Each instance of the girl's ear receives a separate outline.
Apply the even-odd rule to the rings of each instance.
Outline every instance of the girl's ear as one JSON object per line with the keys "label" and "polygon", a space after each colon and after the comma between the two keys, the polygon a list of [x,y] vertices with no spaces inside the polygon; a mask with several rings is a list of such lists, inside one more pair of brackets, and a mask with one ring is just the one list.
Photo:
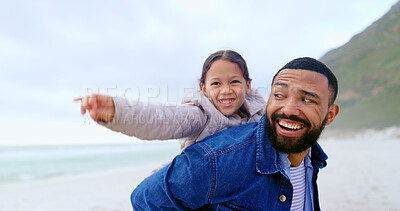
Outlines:
{"label": "girl's ear", "polygon": [[335,104],[332,104],[329,108],[327,116],[327,122],[326,120],[325,126],[326,126],[332,123],[335,118],[339,112],[339,105]]}
{"label": "girl's ear", "polygon": [[246,93],[247,95],[251,90],[251,80],[250,80],[246,82],[247,86]]}
{"label": "girl's ear", "polygon": [[206,90],[206,86],[202,83],[200,85],[201,89],[203,92],[203,94],[207,97],[208,97],[207,94]]}

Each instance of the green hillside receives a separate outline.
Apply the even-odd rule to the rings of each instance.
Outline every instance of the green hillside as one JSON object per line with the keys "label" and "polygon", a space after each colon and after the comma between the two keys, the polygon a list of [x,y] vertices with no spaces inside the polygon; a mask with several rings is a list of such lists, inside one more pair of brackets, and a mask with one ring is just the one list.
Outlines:
{"label": "green hillside", "polygon": [[340,114],[329,129],[349,129],[374,128],[379,129],[395,125],[400,125],[400,1],[390,9],[390,11],[363,31],[355,36],[346,44],[336,49],[330,51],[320,59],[328,65],[337,76],[339,83],[339,94],[336,102],[340,105]]}

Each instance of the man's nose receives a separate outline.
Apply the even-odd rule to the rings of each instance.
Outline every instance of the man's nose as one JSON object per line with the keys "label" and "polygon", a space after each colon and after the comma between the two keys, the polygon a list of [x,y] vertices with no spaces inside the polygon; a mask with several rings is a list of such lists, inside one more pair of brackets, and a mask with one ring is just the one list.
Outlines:
{"label": "man's nose", "polygon": [[290,116],[299,116],[300,113],[299,108],[300,107],[299,102],[294,99],[288,99],[285,103],[281,109],[281,110],[285,115]]}

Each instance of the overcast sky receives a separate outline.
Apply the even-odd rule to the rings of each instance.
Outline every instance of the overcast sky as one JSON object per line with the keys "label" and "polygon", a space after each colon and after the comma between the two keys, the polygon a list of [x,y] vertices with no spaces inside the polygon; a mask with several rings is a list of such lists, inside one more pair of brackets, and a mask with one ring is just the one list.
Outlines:
{"label": "overcast sky", "polygon": [[211,53],[223,49],[231,49],[240,53],[246,60],[253,83],[253,87],[258,89],[267,97],[272,76],[278,69],[291,60],[301,56],[322,57],[327,51],[345,44],[349,39],[385,14],[397,0],[349,1],[345,0],[329,1],[314,0],[292,1],[257,1],[207,0],[195,1],[183,0],[147,1],[129,0],[107,1],[57,0],[40,1],[17,0],[2,2],[0,9],[0,126],[0,144],[73,143],[125,141],[132,139],[108,131],[80,116],[78,103],[73,103],[72,98],[95,92],[152,102],[179,103],[185,89],[197,88],[203,62]]}

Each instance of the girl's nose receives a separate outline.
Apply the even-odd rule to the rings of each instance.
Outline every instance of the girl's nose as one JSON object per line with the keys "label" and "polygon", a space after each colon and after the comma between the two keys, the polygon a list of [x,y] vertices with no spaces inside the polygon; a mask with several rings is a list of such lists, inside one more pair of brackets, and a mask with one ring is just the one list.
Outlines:
{"label": "girl's nose", "polygon": [[231,89],[229,85],[224,85],[222,88],[221,93],[230,93]]}

